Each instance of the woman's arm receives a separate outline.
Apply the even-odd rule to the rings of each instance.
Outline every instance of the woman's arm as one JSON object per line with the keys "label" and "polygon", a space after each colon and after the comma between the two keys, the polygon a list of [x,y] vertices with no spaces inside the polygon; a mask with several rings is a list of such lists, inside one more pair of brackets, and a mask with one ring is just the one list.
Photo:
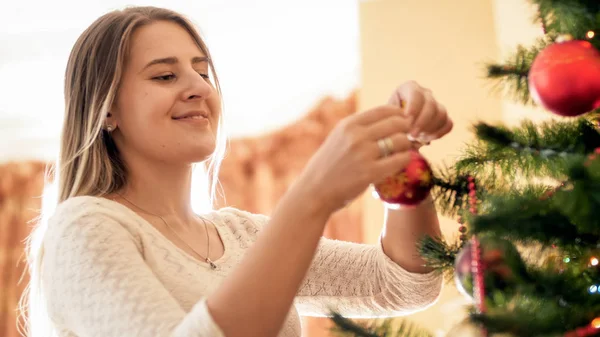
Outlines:
{"label": "woman's arm", "polygon": [[276,336],[292,306],[293,299],[311,261],[329,214],[329,205],[307,197],[310,190],[305,185],[290,191],[280,204],[268,229],[263,231],[240,265],[213,294],[200,300],[189,312],[185,312],[144,261],[142,247],[131,232],[118,222],[109,211],[98,209],[96,202],[80,197],[64,203],[50,222],[44,239],[43,288],[49,304],[48,311],[51,319],[59,328],[67,330],[80,337],[129,336],[151,337],[162,336],[182,337],[186,336]]}
{"label": "woman's arm", "polygon": [[208,309],[227,337],[242,336],[276,336],[289,312],[299,287],[314,256],[319,241],[330,213],[326,204],[319,201],[306,186],[299,186],[290,190],[279,203],[272,216],[268,226],[264,227],[253,246],[249,249],[241,263],[207,301]]}
{"label": "woman's arm", "polygon": [[[441,274],[437,272],[423,273],[409,272],[388,257],[384,252],[380,241],[374,245],[357,243],[321,238],[313,261],[295,299],[295,304],[301,315],[310,316],[327,316],[334,310],[347,317],[373,317],[398,316],[425,309],[435,301],[440,293],[442,282]],[[259,232],[270,226],[270,220],[267,216],[242,212],[237,215],[247,219]]]}
{"label": "woman's arm", "polygon": [[432,199],[430,195],[425,201],[415,207],[406,207],[395,210],[386,208],[386,213],[384,226],[381,237],[384,252],[395,262],[406,270],[411,272],[420,273],[427,273],[432,269],[425,266],[425,262],[420,255],[417,247],[419,242],[427,235],[434,237],[440,237],[441,233],[438,216]]}
{"label": "woman's arm", "polygon": [[328,316],[333,310],[347,317],[381,317],[400,316],[422,310],[431,305],[439,296],[442,284],[441,274],[436,271],[428,273],[412,273],[404,269],[392,260],[384,253],[380,242],[374,245],[354,243],[323,238],[307,277],[303,283],[296,299],[296,307],[302,316]]}
{"label": "woman's arm", "polygon": [[[313,258],[327,220],[332,213],[357,196],[372,182],[395,173],[410,161],[409,144],[404,132],[409,128],[409,120],[401,115],[401,108],[386,105],[345,118],[334,129],[309,162],[301,175],[280,202],[274,211],[269,225],[262,231],[254,244],[247,252],[240,265],[208,300],[208,308],[227,336],[275,336],[292,306],[293,300]],[[389,136],[396,140],[398,152],[382,159],[377,140]]]}

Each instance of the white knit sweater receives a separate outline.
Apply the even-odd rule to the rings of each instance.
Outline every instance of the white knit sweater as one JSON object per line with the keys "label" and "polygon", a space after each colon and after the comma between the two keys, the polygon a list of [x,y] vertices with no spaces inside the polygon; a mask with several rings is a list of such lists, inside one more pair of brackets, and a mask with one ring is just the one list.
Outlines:
{"label": "white knit sweater", "polygon": [[[200,262],[176,246],[145,220],[127,207],[104,198],[88,197],[76,197],[61,203],[49,221],[44,241],[44,254],[42,270],[42,284],[48,305],[50,319],[59,337],[162,336],[224,336],[207,310],[204,299],[213,292],[242,260],[246,250],[255,240],[262,227],[268,224],[268,217],[249,213],[232,208],[224,208],[204,215],[215,223],[225,247],[224,256],[216,261],[219,269],[211,270],[207,264]],[[281,337],[301,336],[300,315],[325,316],[333,309],[348,317],[367,317],[400,315],[422,309],[434,302],[441,290],[441,278],[437,273],[421,274],[410,273],[400,267],[384,254],[381,245],[358,244],[322,238],[315,257],[280,334]],[[270,275],[255,275],[266,278]]]}

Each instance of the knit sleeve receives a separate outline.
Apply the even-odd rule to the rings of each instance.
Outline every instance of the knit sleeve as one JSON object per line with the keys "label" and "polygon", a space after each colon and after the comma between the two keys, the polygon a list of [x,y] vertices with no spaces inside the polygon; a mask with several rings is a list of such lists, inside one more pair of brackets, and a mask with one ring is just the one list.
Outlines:
{"label": "knit sleeve", "polygon": [[441,292],[442,276],[436,271],[424,274],[408,272],[389,258],[383,251],[381,240],[375,245],[353,243],[322,238],[313,261],[296,299],[296,307],[301,315],[312,316],[328,316],[333,310],[347,317],[386,317],[403,315],[422,310],[433,304]]}
{"label": "knit sleeve", "polygon": [[184,311],[146,264],[141,253],[143,248],[132,232],[126,229],[115,219],[103,214],[86,214],[75,217],[62,213],[58,218],[50,222],[44,240],[44,253],[42,273],[42,285],[47,302],[47,307],[50,318],[58,329],[67,330],[79,337],[134,336],[224,336],[207,309],[204,299],[198,302],[188,314]]}
{"label": "knit sleeve", "polygon": [[[328,316],[333,310],[347,317],[379,317],[404,315],[424,309],[434,303],[441,292],[442,276],[436,271],[424,274],[408,272],[388,257],[383,250],[381,240],[375,245],[354,243],[329,239],[322,237],[314,258],[296,297],[295,305],[301,315],[310,316]],[[249,215],[259,229],[268,224],[269,218],[263,215],[244,213]]]}

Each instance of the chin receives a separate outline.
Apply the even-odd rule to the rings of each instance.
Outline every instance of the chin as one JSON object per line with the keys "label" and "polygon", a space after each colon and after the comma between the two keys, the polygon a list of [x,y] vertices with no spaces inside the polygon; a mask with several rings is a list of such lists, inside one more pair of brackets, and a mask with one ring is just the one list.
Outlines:
{"label": "chin", "polygon": [[213,148],[203,148],[199,149],[195,149],[194,151],[190,151],[186,156],[185,161],[193,163],[201,162],[205,161],[210,158],[211,155],[213,155],[215,149]]}

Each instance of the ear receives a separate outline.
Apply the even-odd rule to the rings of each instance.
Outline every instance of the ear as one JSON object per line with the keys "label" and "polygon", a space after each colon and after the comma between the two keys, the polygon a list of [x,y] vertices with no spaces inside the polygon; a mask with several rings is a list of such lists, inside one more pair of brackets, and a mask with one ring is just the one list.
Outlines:
{"label": "ear", "polygon": [[110,122],[114,125],[118,122],[119,109],[118,108],[116,100],[112,102],[112,103],[109,110],[106,115],[106,121],[107,123]]}
{"label": "ear", "polygon": [[117,121],[113,113],[109,112],[108,112],[105,119],[104,128],[109,132],[110,132],[114,131],[117,127]]}

